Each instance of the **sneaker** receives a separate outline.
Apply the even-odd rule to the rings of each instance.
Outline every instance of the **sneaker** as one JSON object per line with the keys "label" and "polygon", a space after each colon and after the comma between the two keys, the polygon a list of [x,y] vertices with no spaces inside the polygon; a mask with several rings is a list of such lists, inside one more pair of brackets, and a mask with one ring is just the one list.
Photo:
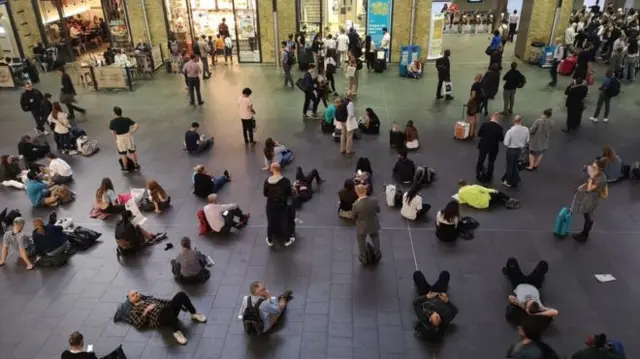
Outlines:
{"label": "sneaker", "polygon": [[70,150],[69,153],[69,155],[77,155],[79,152],[76,150]]}
{"label": "sneaker", "polygon": [[572,238],[578,242],[583,243],[584,243],[589,239],[580,232],[578,233],[574,233],[572,236]]}
{"label": "sneaker", "polygon": [[609,121],[608,118],[603,118],[603,122],[606,123]]}
{"label": "sneaker", "polygon": [[502,184],[507,187],[509,188],[512,187],[507,181],[502,181]]}
{"label": "sneaker", "polygon": [[266,238],[266,242],[269,247],[273,247],[274,243],[273,244],[273,240],[268,237]]}
{"label": "sneaker", "polygon": [[139,171],[141,167],[140,165],[136,163],[134,166],[134,169],[137,171]]}
{"label": "sneaker", "polygon": [[125,168],[121,168],[121,171],[124,173],[129,173],[129,170]]}
{"label": "sneaker", "polygon": [[229,172],[226,170],[223,172],[223,174],[227,179],[228,180],[232,179],[230,177],[230,176]]}
{"label": "sneaker", "polygon": [[194,313],[196,314],[192,314],[191,317],[192,320],[195,321],[202,323],[206,323],[207,321],[207,320],[206,316],[201,313]]}
{"label": "sneaker", "polygon": [[445,100],[453,100],[454,98],[453,96],[447,95],[446,97],[445,95]]}
{"label": "sneaker", "polygon": [[186,338],[181,331],[177,331],[173,333],[173,335],[174,337],[179,344],[184,345],[187,343],[187,339]]}
{"label": "sneaker", "polygon": [[598,118],[592,116],[591,118],[590,116],[590,120],[596,123],[598,122]]}
{"label": "sneaker", "polygon": [[295,241],[296,240],[294,236],[290,237],[288,241],[284,243],[285,247],[287,247],[293,244]]}
{"label": "sneaker", "polygon": [[162,233],[157,233],[153,238],[153,239],[151,240],[156,241],[162,240],[167,238],[167,233],[165,232],[160,232]]}

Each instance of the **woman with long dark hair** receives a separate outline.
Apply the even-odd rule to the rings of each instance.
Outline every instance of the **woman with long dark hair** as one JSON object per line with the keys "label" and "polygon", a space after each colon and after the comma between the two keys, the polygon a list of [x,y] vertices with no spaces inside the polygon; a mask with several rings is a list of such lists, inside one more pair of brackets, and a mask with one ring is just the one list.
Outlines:
{"label": "woman with long dark hair", "polygon": [[380,126],[380,121],[378,117],[375,113],[371,108],[366,108],[365,110],[364,123],[359,124],[359,128],[363,133],[368,134],[379,134]]}
{"label": "woman with long dark hair", "polygon": [[157,181],[153,180],[149,180],[147,183],[147,188],[149,195],[150,200],[154,207],[154,212],[159,213],[170,206],[170,202],[171,198],[163,188]]}
{"label": "woman with long dark hair", "polygon": [[293,157],[293,153],[287,148],[276,141],[269,137],[265,141],[264,150],[263,150],[265,161],[265,166],[262,170],[268,170],[271,163],[276,162],[280,163],[281,167],[284,167],[292,161]]}
{"label": "woman with long dark hair", "polygon": [[413,183],[409,190],[403,194],[402,203],[402,207],[400,212],[403,217],[410,220],[416,220],[423,217],[430,208],[430,205],[422,202],[422,198],[419,193],[421,187],[421,183]]}
{"label": "woman with long dark hair", "polygon": [[72,81],[69,75],[65,70],[64,64],[57,69],[60,74],[61,78],[61,90],[59,100],[67,106],[69,113],[68,119],[75,119],[74,110],[86,115],[86,110],[74,105],[76,102],[75,98],[76,92]]}
{"label": "woman with long dark hair", "polygon": [[460,215],[459,202],[455,200],[451,200],[446,205],[443,210],[437,212],[436,219],[436,236],[439,240],[447,242],[453,242],[459,237],[460,233],[459,223],[460,219]]}
{"label": "woman with long dark hair", "polygon": [[118,198],[114,190],[114,188],[110,178],[106,177],[102,179],[100,186],[96,192],[95,199],[96,203],[103,213],[116,214],[121,213],[125,210],[125,206],[119,203]]}
{"label": "woman with long dark hair", "polygon": [[52,110],[48,118],[48,122],[54,126],[53,130],[54,132],[54,139],[56,143],[58,151],[64,154],[68,154],[71,147],[70,140],[70,128],[72,127],[70,123],[69,118],[65,112],[64,113],[59,102],[53,102]]}
{"label": "woman with long dark hair", "polygon": [[354,181],[350,179],[345,180],[343,188],[339,190],[338,195],[339,199],[339,203],[338,216],[342,218],[349,219],[353,219],[352,207],[355,202],[358,198],[355,188]]}
{"label": "woman with long dark hair", "polygon": [[616,182],[624,177],[623,168],[623,163],[620,157],[616,153],[610,145],[606,145],[603,149],[602,155],[600,158],[604,160],[605,167],[604,165],[603,171],[605,174],[609,183]]}
{"label": "woman with long dark hair", "polygon": [[366,34],[364,48],[365,46],[365,59],[367,67],[367,69],[370,73],[373,70],[375,58],[375,47],[372,41],[371,35],[367,35]]}

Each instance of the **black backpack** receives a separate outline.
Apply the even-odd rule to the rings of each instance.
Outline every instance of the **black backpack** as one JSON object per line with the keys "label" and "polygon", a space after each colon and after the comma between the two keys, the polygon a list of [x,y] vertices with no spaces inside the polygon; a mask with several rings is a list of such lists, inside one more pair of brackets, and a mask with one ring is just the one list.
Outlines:
{"label": "black backpack", "polygon": [[416,169],[416,173],[415,173],[413,182],[416,183],[420,183],[426,185],[428,185],[432,183],[435,178],[436,172],[432,169],[426,166],[418,166]]}
{"label": "black backpack", "polygon": [[605,91],[607,96],[610,97],[614,97],[620,94],[620,83],[618,79],[616,78],[611,78],[611,81],[607,87]]}
{"label": "black backpack", "polygon": [[288,66],[292,66],[296,63],[296,59],[294,53],[290,51],[291,52],[287,52],[287,60],[286,62]]}
{"label": "black backpack", "polygon": [[366,250],[364,258],[363,257],[359,257],[360,262],[365,265],[370,265],[377,264],[381,259],[382,255],[380,251],[376,249],[369,243],[367,243],[366,246]]}
{"label": "black backpack", "polygon": [[255,305],[252,305],[251,300],[251,296],[247,296],[247,302],[246,307],[242,316],[243,326],[246,333],[251,336],[258,336],[262,334],[264,329],[264,324],[260,310],[260,306],[265,299],[261,298],[257,301]]}

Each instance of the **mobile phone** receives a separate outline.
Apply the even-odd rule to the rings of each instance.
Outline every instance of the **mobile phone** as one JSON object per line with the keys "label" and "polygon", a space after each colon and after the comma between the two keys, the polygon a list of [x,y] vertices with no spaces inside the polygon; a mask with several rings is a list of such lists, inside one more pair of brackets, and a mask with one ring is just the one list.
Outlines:
{"label": "mobile phone", "polygon": [[87,352],[93,352],[93,345],[91,344],[90,343],[87,347]]}
{"label": "mobile phone", "polygon": [[362,171],[360,170],[358,170],[357,173],[358,176],[361,176],[362,175]]}

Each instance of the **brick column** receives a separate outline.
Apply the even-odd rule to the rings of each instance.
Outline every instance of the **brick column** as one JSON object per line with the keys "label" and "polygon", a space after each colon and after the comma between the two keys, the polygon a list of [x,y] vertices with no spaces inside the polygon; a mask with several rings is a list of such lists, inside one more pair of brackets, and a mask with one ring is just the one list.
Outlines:
{"label": "brick column", "polygon": [[148,37],[144,20],[144,15],[142,9],[142,4],[141,0],[126,0],[127,10],[128,11],[129,29],[134,45],[141,41],[144,42],[148,42]]}
{"label": "brick column", "polygon": [[163,4],[163,0],[145,0],[145,6],[147,13],[149,28],[151,35],[151,40],[153,45],[159,44],[163,47],[162,51],[167,57],[167,50],[168,38],[165,20],[165,14]]}
{"label": "brick column", "polygon": [[[276,58],[276,54],[274,54],[274,43],[273,18],[273,13],[272,0],[258,0],[257,2],[259,17],[259,27],[257,34],[260,40],[259,42],[261,47],[262,57],[263,63],[274,63]],[[280,38],[280,42],[287,39]],[[277,11],[281,11],[279,7]]]}
{"label": "brick column", "polygon": [[[517,42],[515,48],[515,53],[522,61],[527,61],[531,53],[531,43],[537,40],[548,44],[552,31],[553,23],[557,4],[557,0],[524,0],[533,2],[530,4],[524,4],[523,8],[521,21],[517,37]],[[560,17],[557,25],[556,38],[562,37],[569,23],[574,0],[563,0],[561,10]],[[528,23],[524,18],[530,16]],[[552,43],[556,40],[552,38]]]}
{"label": "brick column", "polygon": [[[279,37],[280,41],[287,40],[289,34],[295,34],[296,30],[296,7],[295,0],[277,0],[277,10],[279,33]],[[272,0],[258,0],[259,2],[266,1],[271,4]],[[270,26],[273,28],[273,25]]]}
{"label": "brick column", "polygon": [[[426,59],[428,52],[429,39],[430,33],[432,11],[432,0],[416,0],[416,5],[417,5],[415,18],[414,31],[414,45],[420,46],[421,50],[421,57]],[[397,21],[403,21],[399,16]],[[398,62],[399,60],[399,51],[398,53]],[[410,12],[409,14],[409,20],[410,18]]]}
{"label": "brick column", "polygon": [[20,42],[25,56],[32,57],[33,53],[32,49],[42,40],[36,14],[31,2],[27,0],[9,0],[9,2],[17,31],[16,40]]}
{"label": "brick column", "polygon": [[390,62],[400,62],[400,46],[409,45],[410,39],[410,23],[412,0],[393,0],[392,16],[391,43],[391,51]]}

